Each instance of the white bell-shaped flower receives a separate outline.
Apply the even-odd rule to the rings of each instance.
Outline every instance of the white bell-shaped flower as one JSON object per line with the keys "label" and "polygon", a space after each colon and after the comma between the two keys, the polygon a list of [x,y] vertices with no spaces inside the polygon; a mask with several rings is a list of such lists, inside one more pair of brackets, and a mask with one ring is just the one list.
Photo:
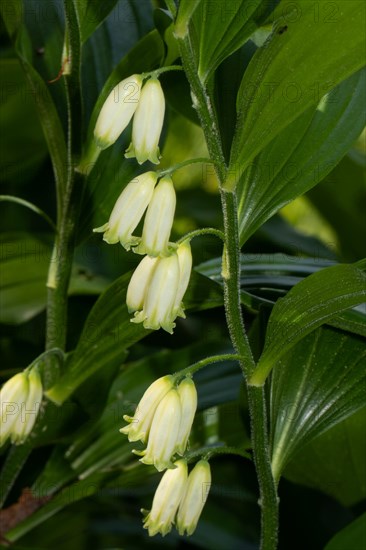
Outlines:
{"label": "white bell-shaped flower", "polygon": [[174,307],[174,318],[178,316],[185,318],[184,307],[182,302],[183,298],[188,286],[191,274],[192,266],[192,258],[191,247],[188,239],[180,244],[177,250],[177,254],[179,262],[180,270],[180,274],[179,283],[176,295]]}
{"label": "white bell-shaped flower", "polygon": [[132,246],[138,244],[139,238],[132,236],[132,233],[140,221],[153,195],[154,188],[157,181],[157,176],[155,172],[150,171],[142,174],[135,178],[126,186],[117,200],[107,223],[100,227],[93,229],[94,232],[104,232],[103,240],[109,244],[114,244],[118,242],[127,250]]}
{"label": "white bell-shaped flower", "polygon": [[23,444],[32,430],[36,421],[42,401],[43,389],[40,375],[37,369],[31,369],[28,375],[28,391],[26,399],[22,404],[20,412],[12,430],[11,439],[12,443],[17,444]]}
{"label": "white bell-shaped flower", "polygon": [[192,535],[196,528],[199,519],[208,496],[211,485],[211,472],[209,463],[204,460],[199,460],[189,475],[184,495],[179,506],[176,521],[177,528],[180,535]]}
{"label": "white bell-shaped flower", "polygon": [[188,474],[187,469],[187,465],[185,460],[179,460],[174,463],[175,468],[166,470],[156,490],[153,501],[151,510],[144,519],[144,528],[148,530],[149,536],[153,536],[160,532],[164,536],[171,531],[178,507],[185,491]]}
{"label": "white bell-shaped flower", "polygon": [[182,415],[177,440],[176,452],[181,455],[183,455],[186,449],[193,422],[197,407],[197,393],[195,385],[191,378],[186,378],[178,385],[178,393],[180,397],[182,409]]}
{"label": "white bell-shaped flower", "polygon": [[126,158],[131,158],[135,157],[139,164],[141,164],[148,160],[155,164],[159,164],[159,160],[160,154],[158,145],[164,121],[165,105],[164,95],[159,81],[155,78],[150,78],[142,88],[141,95],[133,120],[132,141],[125,154]]}
{"label": "white bell-shaped flower", "polygon": [[143,80],[141,75],[135,74],[123,80],[113,88],[103,105],[99,114],[94,131],[94,138],[99,148],[104,150],[115,142],[129,123],[137,108],[139,103]]}
{"label": "white bell-shaped flower", "polygon": [[8,380],[3,386],[0,392],[1,416],[0,445],[1,447],[12,434],[14,426],[21,415],[21,410],[27,398],[29,386],[28,379],[26,372],[22,372],[17,374]]}
{"label": "white bell-shaped flower", "polygon": [[135,317],[131,321],[135,323],[143,322],[144,328],[156,330],[161,327],[168,332],[172,333],[175,326],[174,306],[179,283],[180,273],[179,262],[177,254],[173,253],[172,255],[164,258],[159,258],[152,274],[145,297],[142,311],[135,313]]}
{"label": "white bell-shaped flower", "polygon": [[181,404],[179,395],[176,389],[171,389],[160,402],[154,415],[150,431],[146,450],[142,451],[133,451],[135,454],[142,455],[141,462],[150,465],[154,465],[157,470],[161,471],[167,468],[173,468],[174,466],[171,460],[173,454],[174,454],[177,442],[177,438],[181,420]]}
{"label": "white bell-shaped flower", "polygon": [[151,256],[165,256],[169,254],[168,245],[175,212],[176,202],[176,195],[171,177],[165,176],[159,182],[156,186],[145,217],[141,242],[133,251],[142,254],[147,254]]}
{"label": "white bell-shaped flower", "polygon": [[174,378],[170,375],[168,375],[158,379],[146,390],[137,407],[134,416],[130,417],[126,415],[123,417],[126,422],[129,422],[129,425],[120,429],[120,432],[128,436],[129,441],[132,442],[141,440],[144,444],[147,440],[153,419],[157,408],[159,404],[166,395],[173,387]]}
{"label": "white bell-shaped flower", "polygon": [[145,256],[134,271],[128,286],[126,298],[126,303],[129,313],[142,310],[144,302],[152,275],[157,264],[158,258],[152,258],[148,256]]}

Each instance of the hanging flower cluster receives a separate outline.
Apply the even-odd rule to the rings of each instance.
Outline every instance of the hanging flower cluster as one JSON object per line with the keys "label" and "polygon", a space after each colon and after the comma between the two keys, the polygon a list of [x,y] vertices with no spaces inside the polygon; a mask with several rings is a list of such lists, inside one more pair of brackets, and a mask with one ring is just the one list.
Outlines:
{"label": "hanging flower cluster", "polygon": [[3,386],[0,392],[1,414],[0,427],[0,447],[10,438],[11,443],[18,445],[24,443],[34,426],[39,410],[42,399],[43,391],[41,379],[37,368],[33,368],[17,374],[8,380]]}
{"label": "hanging flower cluster", "polygon": [[211,483],[211,475],[210,466],[208,462],[204,460],[199,460],[189,475],[186,461],[183,458],[174,463],[175,469],[168,470],[163,476],[155,493],[153,501],[151,512],[142,511],[145,515],[144,522],[144,528],[148,529],[149,535],[153,536],[160,533],[164,536],[170,532],[173,524],[175,524],[180,535],[191,535],[195,531],[198,521],[207,498]]}
{"label": "hanging flower cluster", "polygon": [[177,459],[177,455],[183,456],[186,450],[197,406],[197,393],[193,380],[187,376],[176,386],[174,376],[168,375],[158,379],[147,389],[139,403],[133,418],[125,415],[124,420],[129,424],[120,430],[132,442],[140,441],[147,447],[143,451],[133,450],[134,454],[141,456],[140,462],[155,466],[158,471],[168,470],[163,476],[154,496],[151,512],[144,511],[144,526],[152,537],[159,532],[164,536],[170,531],[175,522],[179,533],[190,535],[194,532],[207,497],[211,483],[210,467],[207,461],[200,459],[189,475],[186,459]]}
{"label": "hanging flower cluster", "polygon": [[[189,239],[178,245],[169,241],[174,218],[176,203],[176,196],[172,179],[167,175],[159,178],[156,172],[148,171],[131,180],[117,199],[107,223],[93,230],[103,233],[103,240],[109,244],[119,243],[127,250],[146,256],[140,263],[132,277],[128,288],[126,301],[129,312],[135,314],[131,322],[142,323],[145,328],[155,330],[162,328],[172,334],[177,316],[185,317],[182,300],[188,287],[192,265],[192,258]],[[100,112],[94,132],[94,136],[99,148],[105,148],[114,143],[134,115],[132,138],[132,142],[126,154],[127,158],[136,155],[137,160],[141,163],[147,160],[158,163],[158,143],[163,123],[165,106],[164,97],[159,81],[155,78],[149,79],[139,94],[143,81],[141,75],[133,75],[118,84],[108,97]],[[132,234],[145,215],[141,237]],[[128,90],[135,87],[136,91],[133,103]]]}
{"label": "hanging flower cluster", "polygon": [[[172,334],[177,316],[185,317],[182,301],[188,286],[192,267],[192,257],[189,238],[180,243],[169,242],[176,205],[176,195],[171,177],[150,171],[140,175],[128,183],[117,200],[107,223],[93,230],[103,233],[103,240],[109,244],[119,243],[126,249],[145,256],[135,270],[127,289],[126,302],[129,312],[134,314],[131,322],[143,324],[144,328],[156,330],[162,328]],[[180,534],[192,534],[195,529],[207,496],[211,480],[210,468],[207,462],[200,460],[189,475],[186,460],[178,458],[185,454],[197,406],[197,393],[192,378],[186,377],[177,385],[175,376],[167,375],[157,380],[146,390],[133,416],[123,416],[128,425],[119,430],[132,442],[140,441],[146,448],[133,450],[143,464],[154,465],[159,472],[168,469],[161,481],[155,495],[151,512],[146,515],[144,525],[151,537],[159,532],[164,535],[170,531],[175,521]],[[153,77],[143,85],[143,75],[133,75],[118,84],[112,91],[103,105],[94,130],[94,138],[98,152],[114,143],[133,117],[132,142],[124,155],[128,158],[135,157],[140,164],[148,160],[158,165],[160,156],[158,144],[164,120],[165,100],[159,81]],[[141,237],[133,234],[145,215]]]}
{"label": "hanging flower cluster", "polygon": [[125,129],[133,117],[132,141],[125,154],[126,158],[136,158],[140,165],[148,160],[155,164],[159,164],[160,153],[158,145],[163,124],[165,111],[165,98],[159,80],[155,78],[150,78],[143,87],[143,75],[134,74],[118,83],[109,94],[99,114],[94,131],[94,138],[97,145],[102,151],[114,143]]}
{"label": "hanging flower cluster", "polygon": [[148,446],[142,451],[134,450],[133,452],[142,457],[140,461],[145,464],[154,465],[158,471],[173,467],[172,458],[175,454],[183,455],[186,449],[187,444],[197,406],[197,394],[194,383],[191,378],[185,378],[176,388],[174,376],[168,375],[157,380],[147,389],[136,409],[135,415],[131,417],[125,415],[123,419],[130,424],[121,429],[121,433],[128,435],[129,441],[133,442],[139,440]]}

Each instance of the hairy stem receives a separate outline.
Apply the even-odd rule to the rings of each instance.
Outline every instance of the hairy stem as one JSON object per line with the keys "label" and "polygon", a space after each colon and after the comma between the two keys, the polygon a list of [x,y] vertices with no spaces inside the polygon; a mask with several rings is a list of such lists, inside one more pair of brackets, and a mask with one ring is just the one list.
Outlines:
{"label": "hairy stem", "polygon": [[[209,96],[199,78],[189,40],[189,38],[178,40],[183,64],[191,86],[194,105],[198,113],[205,136],[210,156],[214,162],[221,189],[221,198],[224,222],[225,245],[224,249],[222,274],[224,281],[225,309],[230,336],[234,347],[237,353],[241,358],[239,362],[246,382],[254,369],[255,364],[245,329],[242,315],[240,297],[240,251],[235,193],[222,188],[227,172],[216,117]],[[251,433],[254,458],[260,492],[261,522],[261,550],[273,550],[277,547],[278,529],[278,502],[276,488],[271,469],[268,436],[266,402],[263,388],[247,386],[248,400],[251,422]]]}

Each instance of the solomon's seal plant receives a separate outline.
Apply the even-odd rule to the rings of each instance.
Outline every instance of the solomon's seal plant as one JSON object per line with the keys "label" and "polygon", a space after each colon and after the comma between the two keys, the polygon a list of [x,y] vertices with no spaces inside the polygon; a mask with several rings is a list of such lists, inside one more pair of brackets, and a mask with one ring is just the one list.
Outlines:
{"label": "solomon's seal plant", "polygon": [[365,162],[363,103],[366,89],[364,49],[365,4],[357,0],[326,2],[248,0],[135,0],[46,2],[41,0],[0,2],[3,23],[0,61],[4,78],[0,131],[7,137],[0,163],[4,184],[0,237],[1,411],[0,542],[6,546],[55,547],[64,536],[82,548],[150,548],[166,535],[169,549],[188,545],[200,549],[257,548],[264,550],[359,548],[364,525],[360,504],[366,497],[364,465],[366,317],[363,307],[366,295],[364,215],[358,206],[366,202],[361,170]]}

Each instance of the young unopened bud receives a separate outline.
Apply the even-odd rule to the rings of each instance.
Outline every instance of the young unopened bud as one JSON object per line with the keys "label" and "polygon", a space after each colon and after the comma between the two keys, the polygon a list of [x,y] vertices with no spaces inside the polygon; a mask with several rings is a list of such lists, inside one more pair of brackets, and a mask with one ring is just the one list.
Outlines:
{"label": "young unopened bud", "polygon": [[111,214],[108,222],[100,227],[93,229],[94,232],[104,232],[103,240],[110,244],[114,244],[118,242],[127,250],[132,246],[137,244],[140,239],[131,235],[139,223],[152,197],[157,178],[156,173],[151,171],[141,174],[130,182],[124,189],[116,202]]}
{"label": "young unopened bud", "polygon": [[153,536],[160,532],[164,536],[171,531],[177,510],[183,496],[185,490],[187,479],[187,463],[183,460],[179,460],[174,463],[175,468],[167,470],[164,474],[157,488],[155,493],[151,510],[144,520],[144,528],[148,530],[149,536]]}
{"label": "young unopened bud", "polygon": [[181,422],[178,434],[176,452],[183,456],[186,449],[194,418],[197,407],[197,393],[194,382],[191,378],[186,378],[178,385],[178,393],[180,397],[182,409],[182,413]]}
{"label": "young unopened bud", "polygon": [[134,416],[130,417],[126,415],[123,417],[126,422],[129,422],[129,425],[121,429],[120,432],[127,435],[130,442],[141,440],[144,444],[147,440],[153,419],[158,406],[162,400],[173,387],[173,378],[171,375],[167,375],[158,379],[146,390],[137,407]]}
{"label": "young unopened bud", "polygon": [[41,379],[37,369],[32,369],[28,375],[28,393],[25,402],[22,404],[21,413],[18,417],[16,422],[13,427],[11,437],[12,444],[20,444],[24,442],[32,430],[36,420],[42,400],[43,390]]}
{"label": "young unopened bud", "polygon": [[140,460],[142,463],[155,466],[158,471],[174,467],[170,459],[174,453],[176,446],[178,432],[181,420],[181,406],[179,394],[176,389],[171,389],[160,402],[154,415],[150,431],[146,450],[141,452],[135,450],[134,453],[144,456]]}
{"label": "young unopened bud", "polygon": [[180,274],[179,283],[176,295],[174,307],[174,317],[179,316],[185,318],[184,307],[182,302],[183,298],[188,286],[191,274],[192,266],[192,256],[190,242],[187,240],[180,244],[177,250],[177,254],[179,262],[180,270]]}
{"label": "young unopened bud", "polygon": [[144,328],[156,330],[161,327],[168,332],[172,333],[175,326],[174,319],[174,307],[176,295],[178,288],[180,274],[178,256],[174,252],[171,256],[164,258],[159,258],[155,267],[151,278],[149,281],[148,289],[145,297],[142,311],[135,313],[135,317],[131,321],[135,323],[143,322]]}
{"label": "young unopened bud", "polygon": [[159,158],[160,154],[158,145],[163,124],[165,109],[165,101],[163,92],[159,81],[155,78],[150,78],[146,83],[142,89],[139,103],[137,107],[133,121],[132,142],[125,154],[126,158],[136,157],[139,164],[141,164],[148,160],[155,164],[159,164]]}
{"label": "young unopened bud", "polygon": [[126,299],[126,303],[129,313],[142,310],[144,302],[148,289],[151,278],[158,260],[158,258],[152,258],[148,256],[145,256],[137,267],[132,276],[128,286]]}
{"label": "young unopened bud", "polygon": [[185,493],[179,506],[176,522],[177,528],[180,535],[184,535],[185,531],[190,536],[195,530],[204,505],[207,499],[211,484],[211,475],[210,466],[208,462],[204,460],[200,460],[195,466],[188,477]]}
{"label": "young unopened bud", "polygon": [[138,106],[143,81],[141,75],[134,74],[123,80],[113,88],[103,105],[98,117],[94,131],[94,137],[100,149],[105,149],[115,142],[129,123]]}
{"label": "young unopened bud", "polygon": [[165,256],[169,254],[168,245],[175,212],[176,202],[176,195],[171,177],[166,176],[161,179],[155,188],[151,201],[149,204],[144,223],[142,237],[140,244],[133,251],[142,254],[147,254],[151,256]]}

